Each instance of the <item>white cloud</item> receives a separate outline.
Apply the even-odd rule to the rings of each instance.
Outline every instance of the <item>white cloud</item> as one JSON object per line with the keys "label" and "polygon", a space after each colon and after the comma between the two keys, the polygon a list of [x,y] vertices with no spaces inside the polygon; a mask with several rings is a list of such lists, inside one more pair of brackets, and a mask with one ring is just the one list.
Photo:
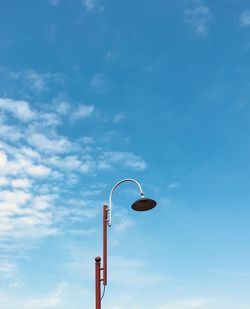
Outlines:
{"label": "white cloud", "polygon": [[247,27],[250,26],[250,11],[248,10],[244,11],[243,11],[240,16],[240,20],[241,24],[243,27]]}
{"label": "white cloud", "polygon": [[99,73],[95,74],[91,79],[90,82],[90,86],[96,89],[97,90],[103,90],[107,85],[107,81],[103,74]]}
{"label": "white cloud", "polygon": [[[101,149],[98,144],[103,143],[88,136],[78,137],[74,140],[66,135],[67,117],[69,121],[73,119],[84,119],[91,116],[94,111],[94,105],[83,105],[76,107],[63,101],[59,105],[52,101],[52,106],[43,105],[41,109],[32,107],[28,102],[2,98],[0,102],[0,124],[4,130],[5,139],[0,141],[0,240],[18,239],[33,240],[38,238],[58,235],[71,230],[72,234],[83,234],[87,231],[77,228],[73,230],[71,224],[85,220],[92,220],[98,213],[98,207],[89,207],[95,205],[96,195],[100,194],[101,190],[90,186],[83,182],[83,186],[80,190],[75,185],[82,180],[82,174],[91,175],[96,175],[100,170],[120,168],[138,171],[144,170],[146,166],[145,160],[131,152],[107,151],[100,154]],[[131,225],[131,220],[119,220],[116,230],[122,231]],[[81,194],[81,198],[74,204],[71,200],[72,187],[74,187],[74,194]],[[120,121],[123,115],[118,115],[116,121]],[[77,125],[71,121],[70,126]],[[13,117],[17,119],[21,121],[13,121]]]}
{"label": "white cloud", "polygon": [[138,287],[138,284],[140,287],[145,286],[163,284],[171,280],[170,278],[160,273],[154,273],[148,266],[144,261],[136,259],[131,259],[121,256],[110,256],[110,264],[112,265],[112,269],[110,275],[110,281],[114,282],[118,282],[126,286],[129,284],[130,287],[134,286]]}
{"label": "white cloud", "polygon": [[70,141],[65,137],[59,136],[49,137],[43,134],[39,133],[31,133],[28,137],[28,142],[34,147],[40,151],[48,153],[63,153],[71,151],[73,147]]}
{"label": "white cloud", "polygon": [[56,113],[52,113],[42,112],[44,113],[40,113],[38,119],[38,126],[56,126],[60,124],[61,124],[61,120],[58,115],[54,114]]}
{"label": "white cloud", "polygon": [[90,229],[86,230],[80,229],[72,229],[68,231],[70,232],[69,233],[73,235],[77,235],[82,236],[92,235],[96,233],[98,231],[95,229]]}
{"label": "white cloud", "polygon": [[25,178],[19,178],[12,180],[12,182],[11,183],[12,187],[17,188],[23,188],[21,189],[29,188],[31,185],[31,181],[29,179]]}
{"label": "white cloud", "polygon": [[0,263],[0,273],[10,274],[11,273],[15,272],[17,268],[17,265],[15,263],[7,262],[4,262]]}
{"label": "white cloud", "polygon": [[125,117],[127,117],[125,113],[120,113],[116,115],[115,114],[113,121],[116,125],[118,123],[125,119],[127,118]]}
{"label": "white cloud", "polygon": [[96,6],[95,0],[82,0],[82,3],[85,8],[87,12],[89,12],[93,11]]}
{"label": "white cloud", "polygon": [[[5,177],[0,177],[0,186],[7,186],[9,184],[9,180]],[[1,157],[1,153],[0,155]]]}
{"label": "white cloud", "polygon": [[41,157],[40,153],[37,153],[39,152],[33,150],[32,148],[26,147],[21,147],[20,152],[26,156],[30,157],[28,158],[36,159],[40,159]]}
{"label": "white cloud", "polygon": [[179,187],[180,185],[180,183],[178,182],[172,182],[174,183],[170,183],[168,187],[169,189],[173,189]]}
{"label": "white cloud", "polygon": [[84,143],[85,144],[93,144],[94,143],[94,139],[88,136],[83,136],[79,141]]}
{"label": "white cloud", "polygon": [[30,164],[25,167],[26,169],[27,174],[34,177],[43,177],[48,176],[51,172],[50,168],[47,167],[43,165],[34,165]]}
{"label": "white cloud", "polygon": [[5,168],[7,164],[7,157],[5,152],[0,152],[0,173],[3,172],[3,171]]}
{"label": "white cloud", "polygon": [[194,31],[198,34],[206,34],[208,30],[210,20],[214,17],[213,16],[211,12],[209,7],[202,4],[202,1],[197,0],[193,2],[193,7],[185,10],[185,16],[186,22],[190,24],[194,29]]}
{"label": "white cloud", "polygon": [[94,106],[92,105],[82,105],[77,108],[76,109],[72,114],[71,117],[73,120],[77,120],[87,118],[92,114],[94,110]]}
{"label": "white cloud", "polygon": [[86,173],[86,174],[90,173],[95,170],[96,166],[96,162],[93,160],[90,159],[85,161],[81,164],[80,169],[80,170],[82,173]]}
{"label": "white cloud", "polygon": [[57,6],[58,5],[60,0],[49,0],[49,3],[54,6]]}
{"label": "white cloud", "polygon": [[115,230],[119,232],[122,232],[126,230],[133,225],[133,222],[130,218],[126,217],[120,217],[118,222],[115,225]]}
{"label": "white cloud", "polygon": [[[42,177],[47,176],[51,173],[51,169],[44,165],[40,164],[34,164],[31,159],[26,157],[19,153],[14,154],[14,158],[12,159],[7,160],[7,156],[3,157],[2,164],[5,164],[1,172],[5,175],[11,175],[15,176],[19,175],[22,176],[23,174],[35,177]],[[1,152],[0,154],[0,167],[1,165]]]}
{"label": "white cloud", "polygon": [[171,199],[167,197],[161,197],[159,201],[159,204],[164,207],[165,205],[165,207],[170,205],[171,203]]}
{"label": "white cloud", "polygon": [[46,86],[45,80],[43,76],[43,75],[36,73],[38,72],[33,71],[30,71],[26,72],[26,78],[30,83],[32,88],[40,92],[44,90]]}
{"label": "white cloud", "polygon": [[161,305],[159,309],[181,309],[198,308],[208,308],[207,305],[211,304],[212,300],[207,298],[190,298],[192,299],[175,300],[163,305]]}
{"label": "white cloud", "polygon": [[107,61],[111,61],[116,59],[118,55],[117,54],[115,51],[108,50],[105,55],[105,60]]}
{"label": "white cloud", "polygon": [[99,162],[99,168],[103,170],[113,169],[111,168],[113,167],[115,163],[124,168],[128,168],[130,169],[139,171],[144,170],[148,167],[147,166],[144,160],[138,156],[137,156],[130,152],[124,152],[108,151],[103,153],[100,157]]}
{"label": "white cloud", "polygon": [[72,185],[76,185],[79,181],[79,176],[75,173],[71,173],[73,172],[67,174],[67,176],[68,176],[65,181],[66,181],[67,184]]}
{"label": "white cloud", "polygon": [[28,301],[28,308],[49,308],[57,306],[61,303],[60,298],[56,295],[57,296],[51,295],[53,296],[49,296],[41,298],[35,298]]}
{"label": "white cloud", "polygon": [[81,166],[82,162],[76,157],[78,156],[67,156],[63,158],[61,158],[58,156],[54,156],[48,160],[49,163],[57,167],[70,170],[78,169]]}
{"label": "white cloud", "polygon": [[0,192],[0,238],[26,238],[33,239],[58,234],[58,230],[52,226],[53,222],[53,214],[50,210],[56,197],[55,195],[33,196],[30,192],[18,191],[10,191],[6,190]]}
{"label": "white cloud", "polygon": [[69,114],[70,110],[71,110],[71,106],[69,102],[65,101],[61,101],[56,104],[56,109],[57,113],[62,114],[60,115],[65,115]]}
{"label": "white cloud", "polygon": [[91,189],[87,190],[83,190],[81,193],[82,195],[86,197],[87,195],[88,197],[95,196],[101,194],[101,190],[94,189],[90,190]]}
{"label": "white cloud", "polygon": [[211,270],[210,272],[215,274],[228,276],[239,277],[250,277],[250,272],[242,272],[238,271],[218,270]]}
{"label": "white cloud", "polygon": [[[57,229],[51,226],[53,216],[50,211],[44,211],[45,207],[43,197],[43,204],[40,200],[40,209],[37,205],[37,191],[33,195],[30,177],[36,177],[46,176],[50,173],[50,169],[44,165],[34,164],[35,163],[31,160],[38,157],[31,149],[23,147],[16,149],[18,148],[9,147],[4,144],[0,144],[0,148],[4,147],[8,153],[8,158],[6,153],[2,151],[0,153],[1,174],[12,176],[8,179],[5,175],[1,177],[2,185],[6,184],[12,187],[11,189],[1,190],[0,193],[0,238],[38,238],[50,235],[54,235],[58,233]],[[26,152],[32,156],[24,156],[22,152]]]}
{"label": "white cloud", "polygon": [[25,101],[18,101],[6,98],[0,98],[0,111],[3,110],[12,113],[15,117],[21,121],[26,122],[31,120],[35,118],[36,114],[31,110],[29,104]]}
{"label": "white cloud", "polygon": [[15,142],[19,141],[23,136],[23,134],[11,126],[2,124],[0,124],[0,135],[3,140],[7,140]]}
{"label": "white cloud", "polygon": [[18,205],[26,203],[31,197],[32,196],[28,193],[23,191],[14,191],[2,190],[4,191],[0,191],[0,201],[6,203],[14,204]]}
{"label": "white cloud", "polygon": [[52,207],[54,201],[57,197],[57,195],[50,194],[47,194],[43,195],[35,196],[32,202],[32,206],[36,209],[41,210],[47,209]]}
{"label": "white cloud", "polygon": [[71,282],[61,281],[63,282],[56,283],[55,287],[51,287],[50,288],[51,284],[45,288],[41,287],[36,289],[34,285],[30,285],[29,289],[26,290],[27,283],[23,281],[22,289],[18,290],[13,289],[9,290],[7,289],[5,284],[0,293],[0,298],[1,308],[8,309],[47,309],[51,308],[60,309],[81,308],[83,304],[84,308],[91,308],[91,301],[89,301],[92,295],[92,290],[85,288],[83,284],[79,284],[75,282]]}
{"label": "white cloud", "polygon": [[66,285],[65,283],[61,283],[57,288],[52,294],[36,298],[31,298],[26,301],[26,304],[27,308],[37,309],[50,308],[55,307],[61,304],[62,302],[62,298],[65,293],[65,289]]}
{"label": "white cloud", "polygon": [[[51,157],[47,162],[51,165],[52,165],[58,168],[72,171],[74,170],[83,173],[90,173],[95,169],[96,165],[95,161],[91,159],[83,160],[79,160],[76,155],[72,156],[67,156],[63,158],[61,158],[58,156]],[[75,178],[76,174],[72,177]]]}
{"label": "white cloud", "polygon": [[[48,84],[50,83],[61,84],[63,81],[63,76],[62,74],[46,72],[44,73],[37,72],[33,70],[23,70],[25,71],[15,72],[10,72],[10,78],[16,80],[20,80],[27,87],[28,87],[33,90],[40,93],[48,89]],[[51,0],[51,4],[54,3],[53,5],[56,5],[58,1],[54,0]]]}

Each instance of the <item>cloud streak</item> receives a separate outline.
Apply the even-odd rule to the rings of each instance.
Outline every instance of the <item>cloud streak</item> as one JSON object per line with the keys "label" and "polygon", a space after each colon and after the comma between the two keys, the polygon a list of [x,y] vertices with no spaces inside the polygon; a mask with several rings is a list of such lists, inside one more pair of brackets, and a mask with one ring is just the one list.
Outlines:
{"label": "cloud streak", "polygon": [[202,35],[204,35],[208,32],[210,21],[212,20],[213,16],[211,12],[209,7],[204,5],[201,1],[193,1],[193,6],[186,9],[185,12],[185,21],[193,28],[195,33]]}
{"label": "cloud streak", "polygon": [[88,106],[86,105],[82,105],[78,107],[77,107],[75,111],[72,113],[71,118],[74,120],[78,120],[87,118],[91,116],[94,110],[94,106],[92,105]]}
{"label": "cloud streak", "polygon": [[30,108],[29,104],[25,101],[18,101],[6,98],[7,99],[0,98],[0,110],[4,111],[13,115],[14,117],[23,122],[26,122],[31,120],[35,118],[37,116],[36,115]]}
{"label": "cloud streak", "polygon": [[[41,93],[48,90],[49,88],[49,84],[53,83],[56,84],[62,84],[63,82],[63,76],[62,74],[46,72],[44,73],[37,72],[33,70],[23,70],[25,71],[14,72],[10,72],[9,77],[13,80],[19,81],[20,82],[29,88],[33,91],[39,93]],[[54,6],[58,5],[59,1],[57,0],[50,0],[49,3]]]}
{"label": "cloud streak", "polygon": [[147,164],[146,163],[141,157],[137,156],[130,152],[109,151],[105,151],[100,157],[99,164],[99,168],[103,170],[107,170],[111,169],[116,165],[117,165],[122,168],[126,168],[138,171],[142,171],[146,169],[147,168]]}
{"label": "cloud streak", "polygon": [[249,27],[250,25],[250,11],[248,10],[246,10],[242,12],[240,16],[240,21],[242,26],[245,27]]}
{"label": "cloud streak", "polygon": [[95,0],[82,0],[82,3],[87,12],[89,13],[95,9],[96,5],[96,4]]}

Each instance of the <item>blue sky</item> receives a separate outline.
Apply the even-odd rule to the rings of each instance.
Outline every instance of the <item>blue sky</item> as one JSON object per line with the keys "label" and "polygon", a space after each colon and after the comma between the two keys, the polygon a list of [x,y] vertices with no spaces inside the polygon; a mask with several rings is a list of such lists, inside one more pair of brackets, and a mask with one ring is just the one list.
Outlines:
{"label": "blue sky", "polygon": [[129,206],[138,196],[137,188],[132,184],[124,184],[114,193],[113,224],[109,231],[109,282],[103,304],[104,309],[250,309],[249,187],[250,77],[250,1],[148,0],[125,1],[95,0],[58,0],[16,1],[2,0],[0,4],[0,304],[3,309],[87,309],[94,308],[94,257],[101,254],[102,206],[108,199],[111,188],[120,179],[131,177],[140,181],[146,195],[158,200],[158,207],[147,213],[134,213]]}

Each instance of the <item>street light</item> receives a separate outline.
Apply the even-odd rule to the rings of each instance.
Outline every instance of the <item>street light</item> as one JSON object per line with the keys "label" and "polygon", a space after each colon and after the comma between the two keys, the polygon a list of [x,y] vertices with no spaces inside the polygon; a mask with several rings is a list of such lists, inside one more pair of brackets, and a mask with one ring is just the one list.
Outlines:
{"label": "street light", "polygon": [[[98,255],[95,259],[95,291],[96,305],[96,309],[101,309],[101,301],[103,297],[105,292],[105,288],[107,284],[107,226],[111,227],[112,223],[112,198],[114,190],[120,185],[125,182],[130,182],[134,183],[138,186],[140,193],[140,198],[134,202],[131,206],[133,210],[138,211],[146,211],[151,209],[155,207],[157,203],[153,200],[145,197],[141,186],[137,180],[131,179],[123,179],[114,185],[110,193],[109,200],[109,205],[104,205],[103,208],[103,265],[101,268],[101,259]],[[102,297],[101,294],[101,281],[104,288]]]}

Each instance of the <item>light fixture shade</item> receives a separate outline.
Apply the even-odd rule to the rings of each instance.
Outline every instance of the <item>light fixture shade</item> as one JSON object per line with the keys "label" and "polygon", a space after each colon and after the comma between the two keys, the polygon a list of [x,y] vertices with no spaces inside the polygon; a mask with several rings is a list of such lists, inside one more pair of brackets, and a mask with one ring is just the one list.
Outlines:
{"label": "light fixture shade", "polygon": [[153,200],[148,198],[143,197],[139,199],[134,202],[131,207],[136,211],[145,211],[149,210],[153,208],[157,205],[156,201]]}

